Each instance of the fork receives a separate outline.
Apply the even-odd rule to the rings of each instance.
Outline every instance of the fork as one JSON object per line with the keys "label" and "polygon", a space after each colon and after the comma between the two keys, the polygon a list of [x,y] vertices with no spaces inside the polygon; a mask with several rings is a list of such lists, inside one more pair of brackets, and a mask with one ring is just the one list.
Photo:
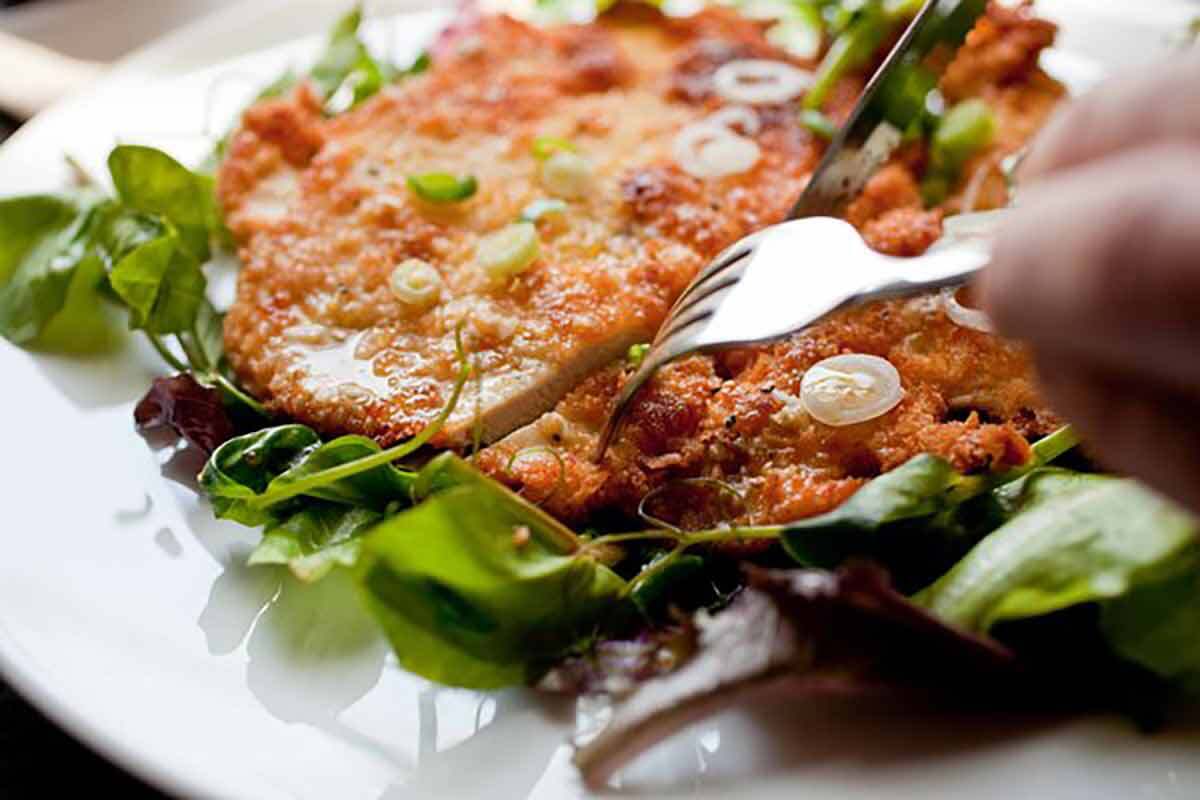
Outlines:
{"label": "fork", "polygon": [[[602,432],[594,460],[601,461],[635,395],[661,367],[688,354],[770,342],[798,332],[838,309],[879,299],[911,295],[965,283],[989,261],[991,233],[1004,218],[1004,211],[967,214],[948,220],[943,238],[922,257],[895,258],[872,251],[853,227],[836,217],[901,143],[904,128],[921,110],[909,108],[910,118],[899,117],[885,90],[891,91],[940,44],[957,49],[987,4],[982,0],[927,0],[865,89],[848,120],[832,143],[788,219],[738,240],[707,265],[677,299],[638,368],[622,387]],[[813,262],[813,268],[797,268],[801,259]],[[1003,167],[1010,173],[1018,155]]]}

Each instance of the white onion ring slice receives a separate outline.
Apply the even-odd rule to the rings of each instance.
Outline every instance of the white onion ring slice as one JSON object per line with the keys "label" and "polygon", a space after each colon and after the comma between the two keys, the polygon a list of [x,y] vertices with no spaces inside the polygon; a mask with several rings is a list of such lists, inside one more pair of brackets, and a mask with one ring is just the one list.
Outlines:
{"label": "white onion ring slice", "polygon": [[758,133],[761,128],[761,121],[756,111],[746,105],[729,105],[717,111],[706,118],[706,122],[718,125],[748,136],[752,136]]}
{"label": "white onion ring slice", "polygon": [[960,287],[943,289],[941,296],[943,307],[948,318],[958,326],[984,333],[994,333],[995,329],[990,319],[983,311],[963,305],[957,298]]}
{"label": "white onion ring slice", "polygon": [[741,59],[724,64],[713,74],[713,84],[715,92],[729,102],[752,105],[786,103],[803,94],[813,83],[813,74],[797,68],[785,62],[762,59]]}
{"label": "white onion ring slice", "polygon": [[704,120],[687,126],[678,133],[673,144],[673,154],[680,167],[690,175],[700,178],[714,178],[741,173],[753,168],[761,156],[761,149],[755,141],[742,136],[723,126]]}
{"label": "white onion ring slice", "polygon": [[877,356],[861,354],[846,354],[825,359],[807,370],[802,379],[800,397],[806,411],[819,422],[832,426],[846,426],[868,421],[888,413],[900,403],[904,395],[899,373],[890,362]]}

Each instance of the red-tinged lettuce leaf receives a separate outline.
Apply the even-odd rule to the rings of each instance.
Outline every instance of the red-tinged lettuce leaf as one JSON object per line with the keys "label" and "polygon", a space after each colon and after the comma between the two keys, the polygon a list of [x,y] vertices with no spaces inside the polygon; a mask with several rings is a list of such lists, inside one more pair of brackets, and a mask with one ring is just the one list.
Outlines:
{"label": "red-tinged lettuce leaf", "polygon": [[199,384],[190,374],[182,373],[174,376],[156,378],[150,389],[135,408],[134,416],[137,427],[141,432],[159,429],[169,429],[210,456],[222,444],[233,437],[236,431],[227,413],[219,391]]}
{"label": "red-tinged lettuce leaf", "polygon": [[884,571],[870,565],[852,565],[835,572],[815,570],[771,571],[752,569],[747,573],[751,585],[722,612],[697,614],[694,625],[695,654],[679,668],[636,685],[615,704],[608,726],[577,749],[575,761],[589,785],[601,786],[631,758],[694,721],[753,695],[778,692],[790,698],[818,693],[852,693],[902,690],[924,694],[981,695],[990,702],[1025,692],[1030,678],[1011,650],[993,640],[952,630],[893,590]]}

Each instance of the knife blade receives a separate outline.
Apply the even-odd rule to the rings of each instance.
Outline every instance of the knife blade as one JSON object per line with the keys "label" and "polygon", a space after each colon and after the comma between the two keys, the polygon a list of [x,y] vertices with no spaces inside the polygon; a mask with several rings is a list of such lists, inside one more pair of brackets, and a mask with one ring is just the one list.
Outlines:
{"label": "knife blade", "polygon": [[928,56],[941,47],[949,48],[950,55],[961,46],[977,20],[986,10],[987,0],[927,0],[871,79],[846,122],[834,138],[792,212],[791,219],[818,216],[839,216],[849,202],[860,194],[868,181],[904,141],[906,132],[927,113],[926,104],[930,93],[934,91],[941,74],[928,65]]}

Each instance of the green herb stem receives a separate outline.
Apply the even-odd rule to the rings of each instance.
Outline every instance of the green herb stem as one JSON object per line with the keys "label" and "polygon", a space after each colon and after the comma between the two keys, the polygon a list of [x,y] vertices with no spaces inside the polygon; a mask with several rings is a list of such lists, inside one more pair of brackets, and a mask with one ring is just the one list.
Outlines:
{"label": "green herb stem", "polygon": [[199,375],[207,376],[214,371],[214,365],[210,364],[207,357],[192,337],[177,333],[176,339],[185,353],[192,370]]}
{"label": "green herb stem", "polygon": [[375,454],[317,472],[290,483],[273,492],[269,491],[247,501],[247,505],[257,509],[264,509],[330,483],[346,479],[379,466],[385,465],[411,454],[427,444],[443,427],[457,405],[464,387],[472,371],[469,364],[462,363],[451,396],[437,417],[418,434],[405,442]]}
{"label": "green herb stem", "polygon": [[644,585],[666,570],[682,556],[687,548],[685,544],[677,544],[670,552],[656,559],[641,570],[637,576],[624,587],[623,594],[628,595],[633,595]]}
{"label": "green herb stem", "polygon": [[812,86],[803,100],[803,108],[819,110],[828,98],[835,85],[847,74],[871,58],[889,28],[896,23],[885,18],[878,6],[867,6],[861,10],[861,15],[841,34],[834,41],[818,68]]}
{"label": "green herb stem", "polygon": [[998,474],[973,475],[964,479],[949,492],[954,502],[961,502],[1021,478],[1033,471],[1048,464],[1080,444],[1079,436],[1072,426],[1067,425],[1040,440],[1032,446],[1033,455],[1025,464]]}
{"label": "green herb stem", "polygon": [[159,355],[171,368],[183,373],[190,372],[189,367],[176,357],[156,334],[146,333],[147,337],[151,344]]}
{"label": "green herb stem", "polygon": [[227,393],[264,418],[269,418],[270,414],[264,405],[251,396],[219,372],[212,372],[205,376]]}

